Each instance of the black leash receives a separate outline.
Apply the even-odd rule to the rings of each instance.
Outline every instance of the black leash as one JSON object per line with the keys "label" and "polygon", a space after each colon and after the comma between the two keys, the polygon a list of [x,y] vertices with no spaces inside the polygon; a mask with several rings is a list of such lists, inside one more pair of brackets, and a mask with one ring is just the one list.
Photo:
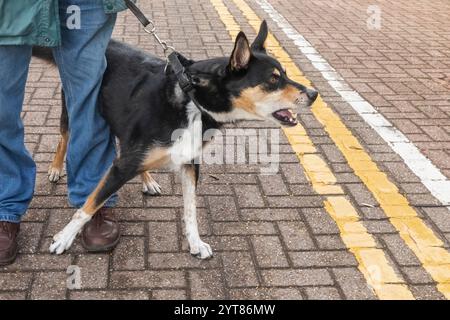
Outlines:
{"label": "black leash", "polygon": [[[126,5],[130,10],[136,17],[144,27],[145,32],[146,32],[153,36],[162,47],[166,56],[167,62],[170,66],[176,76],[181,89],[187,94],[198,109],[203,114],[203,109],[195,98],[194,93],[194,87],[192,82],[192,78],[180,61],[181,54],[176,51],[173,47],[167,45],[167,42],[161,40],[156,32],[156,26],[153,21],[149,20],[144,14],[136,5],[133,1],[129,0],[125,0]],[[173,51],[168,55],[168,51]]]}

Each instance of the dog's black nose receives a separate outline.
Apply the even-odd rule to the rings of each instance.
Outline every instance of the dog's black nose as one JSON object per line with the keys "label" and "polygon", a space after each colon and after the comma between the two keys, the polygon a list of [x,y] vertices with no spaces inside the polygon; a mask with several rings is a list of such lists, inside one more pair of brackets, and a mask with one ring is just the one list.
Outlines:
{"label": "dog's black nose", "polygon": [[312,103],[316,100],[318,96],[318,92],[316,90],[308,89],[307,89],[306,93],[311,103]]}

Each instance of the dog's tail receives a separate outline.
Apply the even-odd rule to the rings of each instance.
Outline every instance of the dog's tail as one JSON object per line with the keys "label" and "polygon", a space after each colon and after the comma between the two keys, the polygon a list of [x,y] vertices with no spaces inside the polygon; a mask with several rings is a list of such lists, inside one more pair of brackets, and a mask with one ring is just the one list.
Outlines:
{"label": "dog's tail", "polygon": [[54,57],[53,59],[52,49],[48,47],[33,46],[32,51],[32,56],[35,57],[42,59],[46,61],[54,63]]}

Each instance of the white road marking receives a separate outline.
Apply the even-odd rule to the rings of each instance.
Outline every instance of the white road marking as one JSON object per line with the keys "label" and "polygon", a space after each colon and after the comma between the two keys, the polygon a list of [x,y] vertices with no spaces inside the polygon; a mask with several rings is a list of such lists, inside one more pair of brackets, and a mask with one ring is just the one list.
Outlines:
{"label": "white road marking", "polygon": [[434,197],[438,199],[443,205],[450,206],[450,180],[446,178],[438,168],[401,132],[396,128],[367,101],[351,88],[347,83],[339,74],[291,24],[266,0],[255,0],[259,5],[294,43],[305,56],[309,59],[312,64],[322,75],[334,89],[378,134],[391,148],[396,153],[403,159],[405,163],[410,169],[421,181]]}

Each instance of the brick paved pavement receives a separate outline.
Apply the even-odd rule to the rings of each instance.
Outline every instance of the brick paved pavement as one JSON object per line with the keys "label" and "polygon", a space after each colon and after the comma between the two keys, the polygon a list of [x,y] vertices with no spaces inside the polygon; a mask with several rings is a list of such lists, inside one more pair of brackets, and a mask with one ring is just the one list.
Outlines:
{"label": "brick paved pavement", "polygon": [[[47,253],[51,237],[67,223],[73,213],[66,200],[65,177],[56,185],[49,184],[45,175],[58,138],[60,104],[58,72],[41,61],[32,60],[23,116],[26,127],[26,143],[38,165],[38,173],[35,197],[23,224],[20,237],[21,251],[16,264],[0,269],[0,299],[224,299],[272,298],[277,299],[377,299],[374,291],[369,288],[355,258],[346,248],[336,224],[322,205],[324,198],[315,193],[286,138],[281,134],[281,171],[275,176],[261,176],[256,165],[203,166],[199,190],[200,231],[216,252],[211,261],[199,261],[189,256],[183,234],[181,189],[178,178],[162,170],[154,175],[164,190],[161,197],[143,197],[139,180],[133,180],[120,191],[121,223],[124,235],[118,247],[110,254],[86,254],[77,241],[68,253],[58,257]],[[405,2],[384,10],[382,34],[371,34],[364,28],[354,28],[353,24],[366,10],[368,4],[346,0],[346,6],[331,5],[335,1],[271,1],[344,76],[346,80],[416,143],[450,177],[450,166],[444,156],[450,155],[448,85],[441,78],[449,77],[449,51],[444,39],[449,37],[444,16],[444,0],[428,4]],[[443,299],[434,281],[388,220],[371,193],[353,172],[322,126],[307,109],[299,115],[310,137],[330,166],[368,231],[375,238],[377,247],[385,252],[391,265],[417,299]],[[430,207],[439,204],[391,150],[335,93],[282,33],[274,27],[274,33],[324,98],[339,113],[373,158],[396,184],[448,249],[450,239],[449,213],[447,209]],[[232,43],[210,0],[181,1],[175,0],[161,2],[140,0],[141,6],[157,20],[163,38],[170,38],[177,49],[198,59],[231,53]],[[113,37],[160,54],[160,49],[140,29],[133,15],[121,13]],[[82,272],[82,290],[66,289],[66,270],[69,265],[78,265]],[[254,31],[233,3],[226,1],[227,6],[244,31],[253,37]],[[249,2],[261,18],[265,16],[253,1]],[[240,127],[256,127],[244,122]],[[418,12],[424,9],[425,13],[418,19]]]}

